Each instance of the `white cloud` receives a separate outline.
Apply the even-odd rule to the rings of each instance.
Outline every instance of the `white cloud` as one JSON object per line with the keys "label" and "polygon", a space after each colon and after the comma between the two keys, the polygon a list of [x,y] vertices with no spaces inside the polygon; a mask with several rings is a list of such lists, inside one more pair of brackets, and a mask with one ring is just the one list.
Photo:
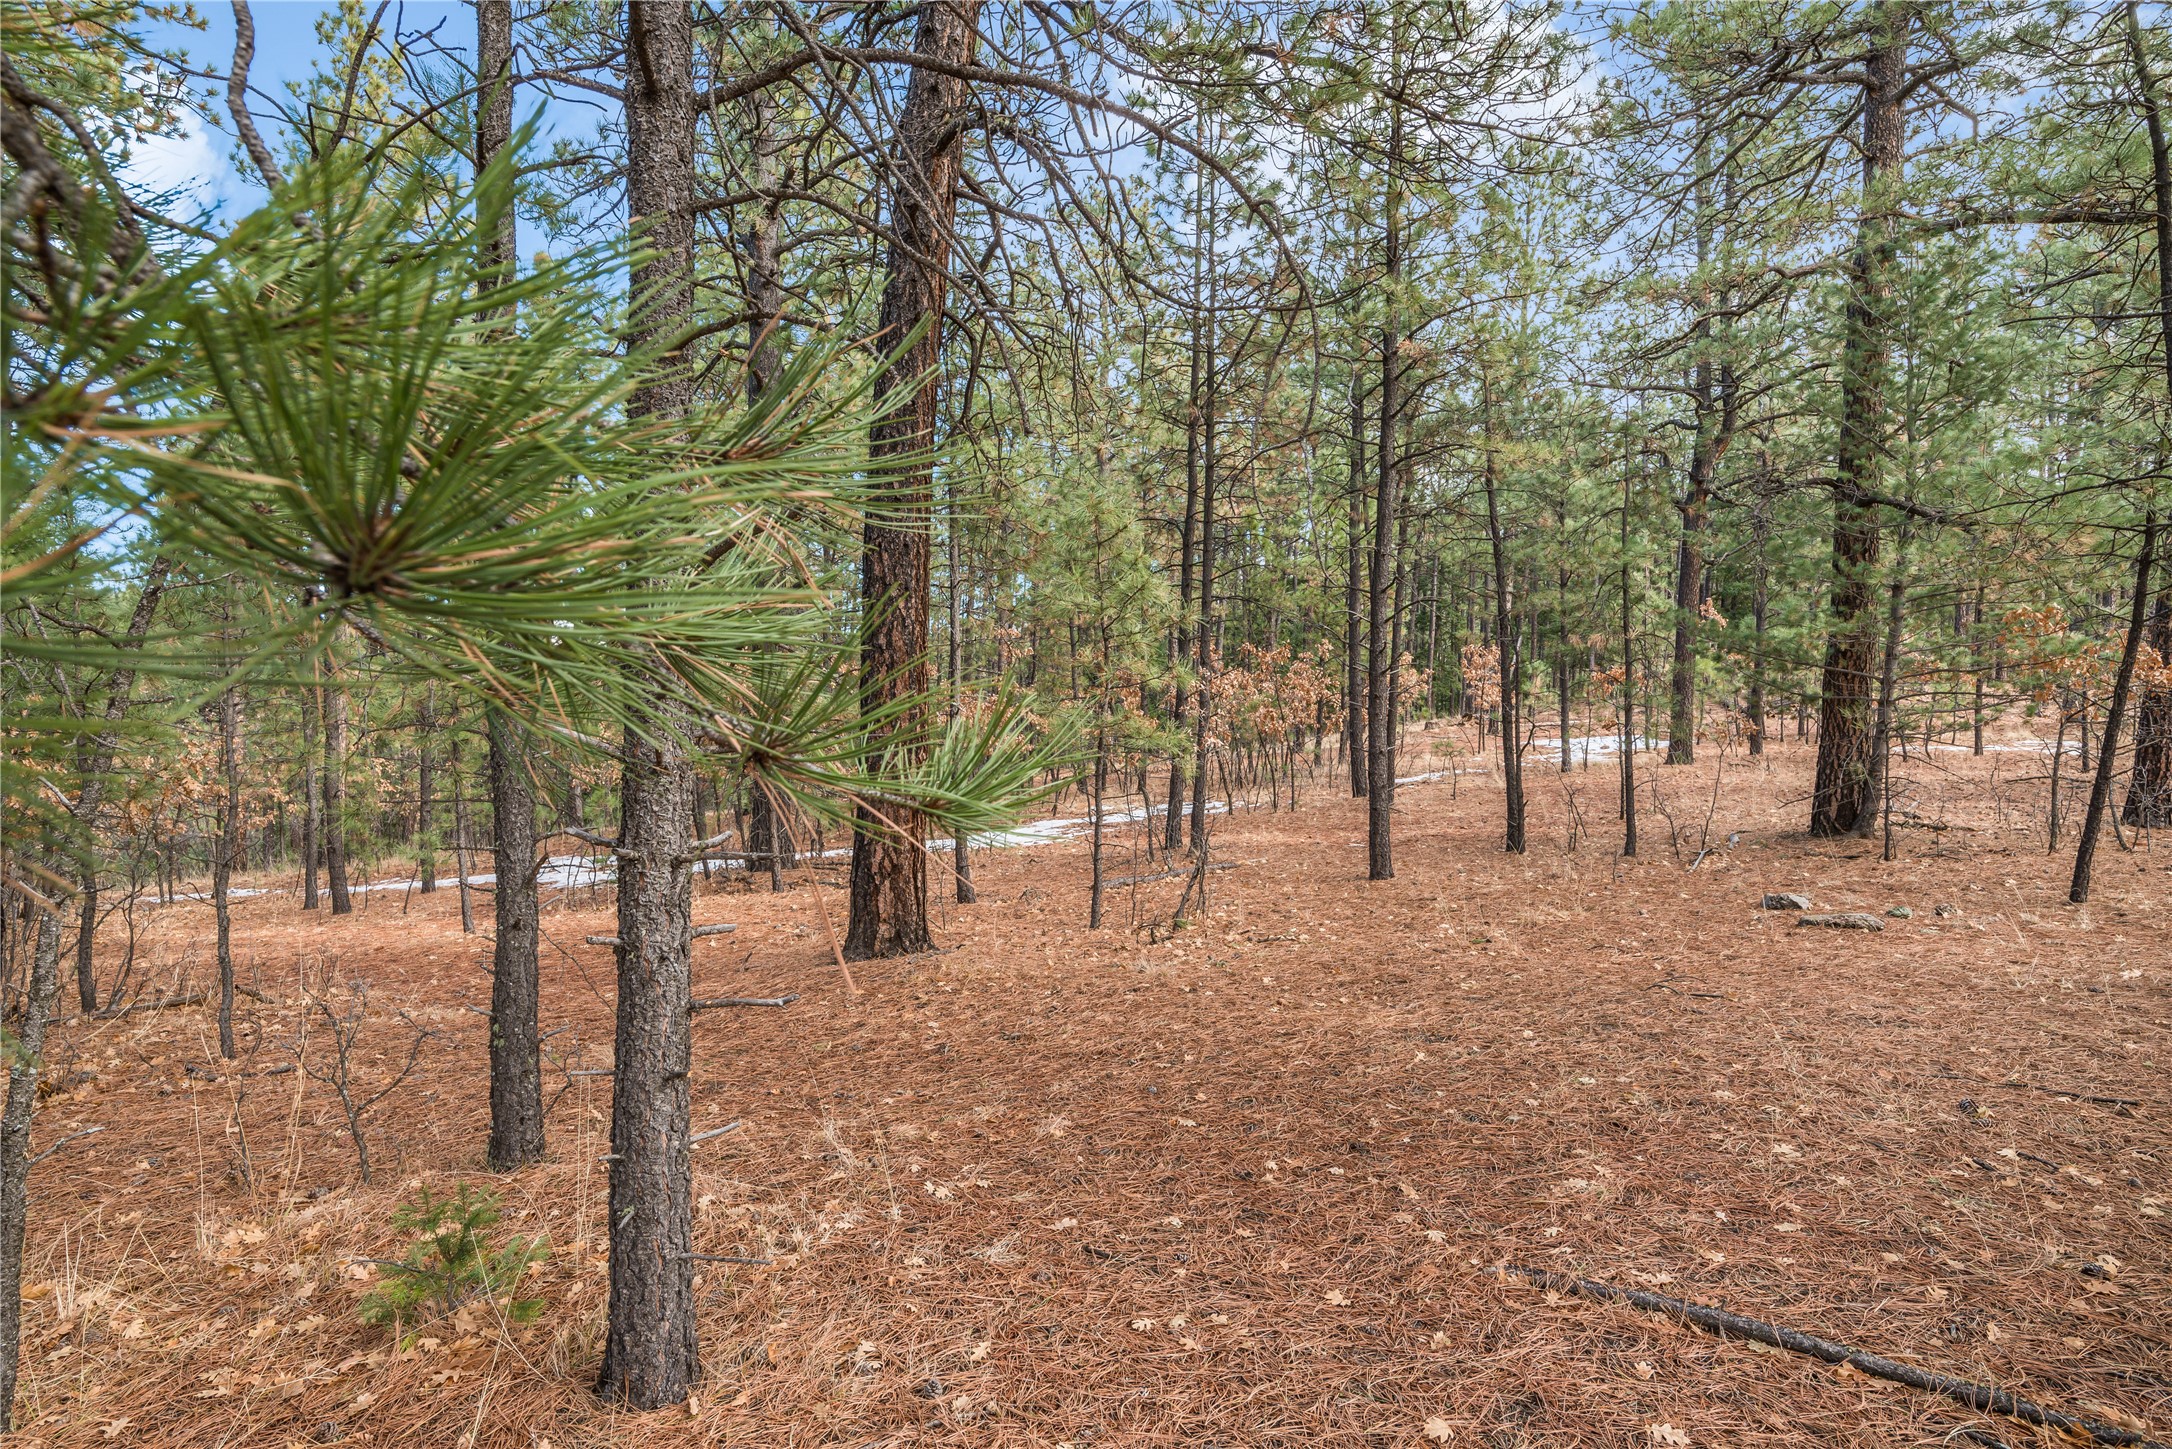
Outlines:
{"label": "white cloud", "polygon": [[224,139],[211,133],[201,118],[187,110],[181,113],[179,135],[142,137],[131,145],[129,158],[122,168],[122,181],[139,194],[179,197],[179,201],[169,203],[179,210],[211,210],[228,201],[247,200],[246,193],[253,189],[237,173],[229,159]]}

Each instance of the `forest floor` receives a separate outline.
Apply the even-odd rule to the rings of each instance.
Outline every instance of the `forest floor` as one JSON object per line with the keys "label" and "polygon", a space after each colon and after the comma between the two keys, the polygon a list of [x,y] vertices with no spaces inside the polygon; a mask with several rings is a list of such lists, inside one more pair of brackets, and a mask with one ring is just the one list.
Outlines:
{"label": "forest floor", "polygon": [[[1676,770],[1639,761],[1683,832],[1679,852],[1649,803],[1642,859],[1616,858],[1612,761],[1563,776],[1534,762],[1531,852],[1500,851],[1501,789],[1483,769],[1402,789],[1393,882],[1363,880],[1362,811],[1322,773],[1299,808],[1215,819],[1211,912],[1163,945],[1140,939],[1126,887],[1105,930],[1085,930],[1086,847],[1073,841],[983,855],[978,906],[941,908],[941,953],[838,970],[826,941],[843,916],[836,890],[704,890],[696,919],[739,927],[696,943],[697,994],[801,994],[792,1007],[698,1017],[694,1126],[745,1125],[696,1149],[697,1250],[770,1259],[768,1266],[707,1264],[698,1289],[705,1381],[692,1405],[642,1416],[599,1405],[608,1078],[612,999],[608,912],[585,895],[545,916],[550,1161],[500,1179],[483,1171],[488,939],[461,934],[455,893],[378,892],[337,920],[273,893],[235,907],[243,981],[240,1059],[222,1065],[208,1006],[75,1021],[56,1031],[40,1144],[92,1126],[34,1174],[22,1399],[24,1445],[980,1445],[1866,1445],[2048,1443],[2032,1428],[1911,1389],[1490,1272],[1514,1262],[1716,1305],[2172,1439],[2172,851],[2103,846],[2093,904],[2065,905],[2066,851],[2045,855],[2040,755],[1946,751],[1904,766],[1918,819],[1889,865],[1874,842],[1811,842],[1801,833],[1810,754],[1795,745]],[[391,1216],[420,1184],[501,1187],[507,1233],[547,1233],[552,1250],[526,1288],[548,1306],[525,1327],[468,1309],[403,1348],[356,1309],[403,1243]],[[374,1093],[428,1029],[414,1073],[363,1118],[375,1179],[365,1187],[332,1089],[291,1064],[307,986],[344,1003],[350,980],[369,985],[353,1086]],[[144,912],[137,945],[156,992],[204,986],[212,915],[195,903]],[[1882,933],[1809,929],[1758,906],[1768,890],[1880,915]],[[1170,912],[1180,880],[1138,886],[1139,920]],[[330,1033],[320,1015],[303,1041],[309,1068],[328,1074]],[[1586,833],[1569,849],[1570,790]]]}

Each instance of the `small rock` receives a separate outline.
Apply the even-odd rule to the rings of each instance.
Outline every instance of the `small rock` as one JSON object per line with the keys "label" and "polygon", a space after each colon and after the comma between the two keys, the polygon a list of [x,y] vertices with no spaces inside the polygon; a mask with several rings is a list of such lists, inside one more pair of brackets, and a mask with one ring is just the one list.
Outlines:
{"label": "small rock", "polygon": [[1762,900],[1762,909],[1776,911],[1784,910],[1807,911],[1811,908],[1812,902],[1808,896],[1795,893],[1767,893]]}
{"label": "small rock", "polygon": [[1883,930],[1883,923],[1879,918],[1862,912],[1841,912],[1803,915],[1798,919],[1798,926],[1870,931],[1875,932]]}
{"label": "small rock", "polygon": [[1958,907],[1950,903],[1940,903],[1934,907],[1934,916],[1941,918],[1949,918],[1957,916],[1959,912]]}
{"label": "small rock", "polygon": [[1904,905],[1893,907],[1887,910],[1886,915],[1891,918],[1900,919],[1912,919],[1914,913],[1911,907]]}

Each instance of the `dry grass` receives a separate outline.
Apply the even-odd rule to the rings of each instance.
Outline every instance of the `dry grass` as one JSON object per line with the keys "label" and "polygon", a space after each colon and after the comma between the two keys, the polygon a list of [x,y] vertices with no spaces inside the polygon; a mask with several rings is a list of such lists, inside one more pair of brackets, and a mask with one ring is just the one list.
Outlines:
{"label": "dry grass", "polygon": [[[2018,754],[1913,765],[1917,810],[1974,831],[1908,832],[1902,861],[1797,835],[1809,759],[1793,747],[1725,765],[1712,838],[1740,837],[1689,872],[1661,839],[1636,863],[1611,857],[1612,774],[1573,775],[1588,837],[1572,854],[1559,778],[1534,768],[1534,850],[1519,860],[1496,850],[1500,792],[1483,774],[1404,789],[1396,882],[1362,881],[1361,813],[1322,777],[1301,810],[1221,821],[1211,917],[1163,946],[1084,928],[1084,848],[1038,847],[984,858],[980,907],[945,907],[946,954],[860,967],[855,998],[828,962],[814,894],[704,893],[696,915],[741,927],[695,946],[702,993],[803,993],[790,1011],[705,1015],[697,1029],[696,1128],[744,1117],[744,1130],[697,1149],[698,1248],[773,1258],[773,1267],[713,1267],[700,1285],[706,1382],[689,1409],[627,1416],[588,1394],[601,1343],[606,1078],[548,1075],[552,1161],[504,1179],[508,1232],[547,1232],[555,1250],[530,1287],[550,1308],[525,1329],[470,1312],[403,1350],[355,1318],[376,1258],[398,1254],[389,1214],[420,1182],[482,1181],[488,943],[460,934],[455,896],[378,895],[354,918],[307,917],[278,895],[237,907],[268,1004],[248,1004],[243,1061],[222,1067],[202,1008],[72,1024],[58,1033],[41,1139],[103,1122],[36,1174],[22,1417],[25,1444],[557,1446],[738,1444],[1643,1445],[1665,1424],[1699,1445],[1931,1444],[1972,1428],[2018,1447],[2032,1431],[1876,1381],[1487,1276],[1513,1260],[1721,1304],[2071,1409],[2172,1429],[2169,1176],[2172,859],[2106,850],[2094,905],[2063,905],[2063,865],[2015,825],[2042,817]],[[371,985],[357,1075],[398,1068],[402,1010],[443,1037],[370,1124],[378,1185],[362,1190],[336,1105],[300,1072],[266,1076],[304,1027],[301,986],[357,978]],[[546,917],[545,1022],[566,1067],[609,1065],[610,953],[578,944],[607,918],[563,909]],[[1787,888],[1834,909],[1914,909],[1879,935],[1797,930],[1758,896]],[[173,906],[149,928],[167,988],[204,969],[208,908]],[[1715,774],[1650,766],[1694,855]],[[2008,1083],[2140,1100],[2121,1110]],[[1141,908],[1166,910],[1181,881],[1141,888]]]}

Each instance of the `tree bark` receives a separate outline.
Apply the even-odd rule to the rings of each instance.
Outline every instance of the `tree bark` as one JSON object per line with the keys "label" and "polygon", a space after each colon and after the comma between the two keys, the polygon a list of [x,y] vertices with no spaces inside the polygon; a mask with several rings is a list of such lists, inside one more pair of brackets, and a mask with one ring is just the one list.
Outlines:
{"label": "tree bark", "polygon": [[[518,722],[499,707],[485,707],[486,775],[492,810],[493,958],[489,1048],[491,1114],[485,1159],[494,1170],[507,1171],[541,1159],[545,1149],[540,1073],[538,848],[535,797],[526,742]],[[489,87],[480,96],[475,138],[477,171],[488,168],[511,143],[513,124],[513,48],[511,0],[477,0],[477,69]],[[509,208],[500,218],[487,247],[485,289],[502,285],[517,266],[515,221]],[[469,908],[462,849],[463,919]],[[465,842],[465,818],[455,824]]]}
{"label": "tree bark", "polygon": [[345,769],[348,746],[348,703],[338,670],[329,655],[326,664],[326,681],[319,693],[324,716],[324,816],[322,827],[327,881],[332,914],[338,915],[352,913],[352,902],[349,890],[344,834]]}
{"label": "tree bark", "polygon": [[30,1170],[31,1126],[43,1064],[42,1051],[59,993],[60,920],[56,911],[35,907],[38,919],[22,1007],[8,1057],[8,1079],[4,1110],[0,1110],[0,1434],[12,1429],[12,1406],[19,1365],[22,1311],[21,1288],[27,1221],[27,1183]]}
{"label": "tree bark", "polygon": [[[2172,582],[2167,582],[2156,601],[2152,642],[2158,671],[2144,688],[2138,712],[2134,764],[2122,817],[2128,824],[2162,827],[2172,823],[2172,680],[2164,672],[2172,669]],[[2159,339],[2168,392],[2172,392],[2172,152],[2169,148],[2155,78],[2148,63],[2137,0],[2127,0],[2125,15],[2128,40],[2146,120],[2152,163]]]}
{"label": "tree bark", "polygon": [[[684,1401],[700,1374],[693,1292],[690,1114],[693,779],[681,716],[667,703],[624,735],[617,861],[617,997],[609,1200],[610,1284],[600,1394],[643,1410]],[[692,12],[674,0],[638,0],[626,7],[624,79],[630,224],[642,231],[648,255],[630,280],[643,305],[629,330],[633,344],[650,348],[673,340],[692,316],[695,118]],[[635,416],[679,417],[689,410],[694,382],[686,359],[671,353],[628,403]]]}
{"label": "tree bark", "polygon": [[538,944],[539,940],[538,861],[534,797],[520,726],[501,709],[488,709],[486,721],[493,828],[493,985],[490,1021],[490,1127],[486,1158],[494,1170],[507,1171],[540,1159],[545,1151],[540,1065]]}
{"label": "tree bark", "polygon": [[1631,475],[1625,458],[1619,542],[1620,546],[1619,577],[1622,684],[1619,756],[1619,811],[1623,827],[1622,856],[1634,859],[1638,849],[1635,789],[1635,671],[1630,559],[1629,555],[1630,535]]}
{"label": "tree bark", "polygon": [[[1391,99],[1390,135],[1386,163],[1383,222],[1385,313],[1380,336],[1382,359],[1380,425],[1376,450],[1377,471],[1368,597],[1367,762],[1368,789],[1367,830],[1368,879],[1393,879],[1392,825],[1395,789],[1393,754],[1395,721],[1390,698],[1395,667],[1391,597],[1395,586],[1399,468],[1397,451],[1402,371],[1398,294],[1402,282],[1401,181],[1397,168],[1403,140],[1403,108]],[[1400,51],[1400,16],[1397,12],[1390,50]],[[1392,58],[1400,82],[1400,54]]]}
{"label": "tree bark", "polygon": [[323,807],[318,738],[322,689],[310,685],[299,692],[301,721],[300,726],[304,804],[301,851],[303,860],[302,909],[315,910],[319,905],[319,865],[322,848]]}
{"label": "tree bark", "polygon": [[231,940],[230,892],[233,867],[240,847],[239,704],[237,691],[231,686],[221,693],[217,706],[221,773],[223,788],[219,809],[220,833],[215,849],[212,892],[215,921],[215,955],[219,989],[218,1026],[221,1056],[230,1060],[236,1055],[233,1021],[235,979]]}
{"label": "tree bark", "polygon": [[1495,641],[1499,657],[1500,710],[1502,723],[1501,752],[1505,790],[1504,849],[1521,855],[1526,849],[1526,811],[1521,768],[1522,735],[1518,715],[1519,664],[1517,656],[1518,632],[1512,614],[1512,589],[1499,510],[1497,470],[1493,447],[1490,380],[1482,382],[1484,393],[1482,404],[1484,433],[1483,480],[1494,581]]}
{"label": "tree bark", "polygon": [[[891,242],[879,319],[881,337],[892,347],[920,332],[883,378],[886,394],[895,397],[909,387],[909,401],[874,426],[870,450],[876,457],[928,452],[934,441],[938,397],[936,372],[962,150],[962,125],[971,102],[968,83],[928,68],[914,68],[889,163]],[[863,643],[861,694],[869,711],[928,692],[932,470],[924,463],[893,477],[884,489],[889,516],[871,518],[863,528],[861,594],[869,623]],[[846,956],[857,959],[910,954],[933,948],[928,922],[923,818],[916,811],[898,811],[885,824],[861,806],[853,835]],[[931,0],[920,9],[914,53],[950,67],[969,64],[976,50],[979,0]],[[922,710],[909,708],[876,746],[882,763],[902,766],[923,730]]]}
{"label": "tree bark", "polygon": [[1366,674],[1363,661],[1363,565],[1367,507],[1365,430],[1366,424],[1361,368],[1353,362],[1351,382],[1351,441],[1349,462],[1348,515],[1345,554],[1345,652],[1344,737],[1352,796],[1365,798],[1369,782],[1366,717]]}
{"label": "tree bark", "polygon": [[434,758],[432,753],[436,723],[434,704],[434,684],[426,684],[418,719],[417,792],[417,866],[418,888],[421,894],[433,893],[437,890],[434,826]]}
{"label": "tree bark", "polygon": [[1874,809],[1871,754],[1879,629],[1873,601],[1880,546],[1877,494],[1885,445],[1892,297],[1898,254],[1890,214],[1903,163],[1908,9],[1882,0],[1876,7],[1864,68],[1862,210],[1849,278],[1842,355],[1841,411],[1832,542],[1832,613],[1823,668],[1817,760],[1809,830],[1814,837],[1844,836],[1856,829],[1865,812]]}
{"label": "tree bark", "polygon": [[2119,739],[2147,617],[2150,579],[2158,533],[2157,516],[2153,508],[2146,516],[2136,570],[2130,619],[2099,743],[2094,780],[2076,856],[2069,893],[2070,903],[2083,904],[2089,899],[2095,848],[2111,793]]}

